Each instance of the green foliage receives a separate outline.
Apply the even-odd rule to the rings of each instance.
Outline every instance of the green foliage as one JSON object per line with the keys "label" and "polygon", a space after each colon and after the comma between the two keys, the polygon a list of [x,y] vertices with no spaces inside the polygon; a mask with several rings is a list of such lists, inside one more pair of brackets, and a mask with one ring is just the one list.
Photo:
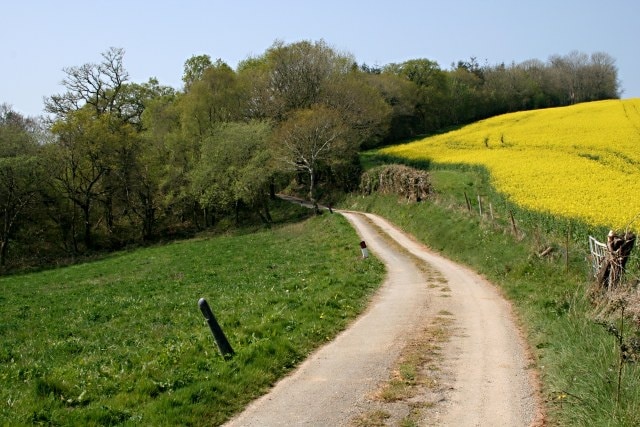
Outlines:
{"label": "green foliage", "polygon": [[199,141],[211,134],[219,123],[241,120],[244,106],[241,92],[236,73],[225,63],[219,62],[203,70],[199,79],[192,82],[181,100],[181,126],[185,137]]}
{"label": "green foliage", "polygon": [[385,138],[389,131],[390,121],[392,110],[390,105],[386,102],[379,90],[362,76],[355,73],[347,73],[333,78],[324,90],[323,103],[339,113],[348,130],[347,139],[351,145],[357,149],[364,145],[377,145]]}
{"label": "green foliage", "polygon": [[267,143],[271,129],[269,124],[265,122],[252,122],[248,123],[231,123],[218,126],[214,133],[203,142],[201,157],[191,174],[192,192],[201,205],[223,214],[232,211],[235,204],[241,202],[249,206],[260,208],[266,203],[265,199],[268,194],[268,186],[271,175],[269,167],[271,159]]}
{"label": "green foliage", "polygon": [[[383,266],[374,259],[360,260],[357,235],[340,215],[325,215],[300,223],[247,235],[199,239],[114,255],[102,260],[45,272],[0,278],[0,382],[0,424],[24,425],[34,423],[69,425],[143,424],[148,425],[220,425],[306,357],[317,346],[330,339],[364,308],[369,297],[383,277]],[[196,303],[200,297],[206,297],[237,355],[228,363],[220,356]]]}
{"label": "green foliage", "polygon": [[[68,112],[65,120],[57,121],[52,128],[52,132],[58,137],[58,143],[49,147],[48,153],[51,162],[56,190],[74,205],[72,209],[78,209],[84,225],[80,230],[72,232],[74,241],[81,236],[86,249],[93,249],[93,225],[101,218],[95,211],[99,203],[116,198],[115,190],[122,187],[118,181],[122,180],[131,168],[131,155],[134,145],[135,131],[129,124],[115,121],[110,114],[96,115],[92,109],[85,108],[74,111]],[[108,228],[114,226],[110,211],[106,210],[105,214]]]}
{"label": "green foliage", "polygon": [[[149,220],[152,224],[157,220],[165,231],[168,228],[180,228],[185,218],[191,217],[193,206],[196,203],[189,188],[189,175],[200,155],[200,144],[192,138],[185,137],[182,125],[182,111],[184,94],[157,97],[150,101],[143,115],[143,122],[146,130],[142,135],[144,146],[142,157],[144,176],[143,181],[147,190],[141,199],[143,209],[139,210],[145,218],[151,212]],[[184,219],[178,222],[176,217]],[[156,230],[150,229],[149,234]]]}
{"label": "green foliage", "polygon": [[390,64],[385,67],[385,72],[395,74],[403,77],[411,81],[420,87],[443,87],[445,82],[445,76],[437,62],[424,58],[422,59],[414,59],[408,60],[400,64]]}
{"label": "green foliage", "polygon": [[36,219],[36,212],[40,196],[39,192],[47,178],[42,160],[38,155],[40,150],[34,134],[28,130],[36,123],[14,112],[7,105],[0,105],[0,271],[4,270],[9,251],[10,241],[14,239],[21,227],[26,226],[29,221]]}
{"label": "green foliage", "polygon": [[376,89],[379,94],[389,108],[389,120],[386,129],[386,133],[380,136],[383,138],[367,140],[363,142],[362,147],[368,149],[385,142],[393,142],[401,140],[409,136],[413,136],[421,132],[419,121],[417,116],[418,100],[418,92],[415,83],[401,76],[390,73],[380,73],[376,74],[366,74],[360,78],[368,83],[371,87]]}
{"label": "green foliage", "polygon": [[185,87],[185,90],[189,90],[190,86],[195,82],[202,78],[206,69],[214,65],[213,64],[209,55],[194,55],[185,61],[184,66],[184,71],[182,79]]}

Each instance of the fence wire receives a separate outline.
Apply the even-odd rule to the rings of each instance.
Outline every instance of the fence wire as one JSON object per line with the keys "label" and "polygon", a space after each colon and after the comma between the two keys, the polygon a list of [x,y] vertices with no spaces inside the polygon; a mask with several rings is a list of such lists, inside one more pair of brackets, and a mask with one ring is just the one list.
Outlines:
{"label": "fence wire", "polygon": [[591,255],[591,263],[592,275],[597,278],[601,267],[603,265],[608,249],[605,243],[600,242],[595,238],[593,236],[589,236],[589,247]]}

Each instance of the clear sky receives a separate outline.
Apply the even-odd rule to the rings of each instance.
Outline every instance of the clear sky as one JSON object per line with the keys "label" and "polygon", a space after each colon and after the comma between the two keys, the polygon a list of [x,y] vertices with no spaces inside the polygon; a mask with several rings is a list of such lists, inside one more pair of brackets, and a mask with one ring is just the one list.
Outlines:
{"label": "clear sky", "polygon": [[0,59],[0,104],[5,102],[24,115],[35,116],[43,113],[43,97],[62,92],[63,68],[99,62],[101,53],[113,46],[126,49],[124,64],[134,82],[142,83],[155,76],[162,83],[180,90],[184,61],[193,55],[208,54],[214,60],[220,58],[232,67],[247,57],[260,55],[277,40],[290,43],[302,40],[317,41],[321,39],[337,50],[352,54],[359,64],[382,65],[420,58],[434,60],[445,70],[455,62],[475,57],[480,64],[518,63],[528,59],[548,60],[554,54],[565,55],[575,50],[585,53],[606,52],[616,60],[624,98],[640,97],[640,0],[539,0],[533,1],[501,0],[397,0],[393,1],[375,0],[183,0],[179,1],[105,0],[4,0],[0,5]]}

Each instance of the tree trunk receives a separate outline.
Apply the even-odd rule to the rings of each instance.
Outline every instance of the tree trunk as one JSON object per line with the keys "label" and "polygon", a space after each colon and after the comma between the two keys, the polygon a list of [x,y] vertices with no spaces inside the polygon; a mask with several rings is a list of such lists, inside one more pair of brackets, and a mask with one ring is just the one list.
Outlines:
{"label": "tree trunk", "polygon": [[309,180],[310,178],[308,197],[311,202],[315,202],[314,201],[315,174],[312,168],[309,171]]}
{"label": "tree trunk", "polygon": [[261,219],[264,223],[265,225],[270,226],[272,222],[272,217],[271,217],[268,205],[268,199],[264,198],[263,198],[261,202],[261,206],[257,208],[257,212]]}
{"label": "tree trunk", "polygon": [[71,217],[69,221],[68,227],[65,227],[63,223],[61,223],[61,230],[64,236],[66,231],[69,233],[71,241],[71,251],[74,258],[78,254],[79,250],[78,251],[77,226],[76,220],[77,218],[77,212],[76,205],[72,203],[71,208]]}
{"label": "tree trunk", "polygon": [[84,220],[84,242],[86,249],[91,249],[92,247],[91,225],[90,220],[90,206],[88,203],[81,206],[83,212]]}
{"label": "tree trunk", "polygon": [[[150,186],[145,184],[138,193],[138,199],[140,200],[142,207],[142,214],[140,216],[142,220],[142,235],[143,241],[148,241],[152,238],[156,221],[155,214],[156,210],[154,204],[153,194]],[[129,203],[133,206],[135,204]]]}
{"label": "tree trunk", "polygon": [[143,228],[143,241],[150,241],[153,234],[153,226],[155,222],[155,210],[150,204],[146,204],[144,209]]}
{"label": "tree trunk", "polygon": [[267,199],[263,200],[263,204],[265,213],[265,217],[266,217],[269,223],[272,223],[273,221],[269,208],[269,203]]}
{"label": "tree trunk", "polygon": [[5,268],[8,249],[8,239],[6,239],[0,242],[0,269],[1,269]]}
{"label": "tree trunk", "polygon": [[195,226],[198,230],[202,230],[202,228],[200,225],[200,217],[199,215],[200,207],[198,203],[194,201],[192,206],[192,210],[191,215]]}
{"label": "tree trunk", "polygon": [[636,240],[636,236],[632,233],[627,232],[623,235],[618,235],[611,231],[607,238],[607,255],[598,275],[598,282],[601,287],[607,289],[614,289],[622,280],[629,257],[632,250],[635,245]]}
{"label": "tree trunk", "polygon": [[5,265],[7,253],[7,249],[9,237],[10,227],[9,214],[5,209],[4,213],[4,217],[2,235],[2,239],[0,242],[0,268],[3,268]]}
{"label": "tree trunk", "polygon": [[308,195],[309,199],[313,205],[314,212],[317,214],[321,213],[320,212],[317,201],[315,197],[315,183],[316,177],[314,169],[310,169],[309,172],[310,181],[309,188],[309,193]]}
{"label": "tree trunk", "polygon": [[276,198],[276,190],[275,181],[273,177],[270,179],[269,186],[269,195],[271,200],[275,200]]}
{"label": "tree trunk", "polygon": [[113,234],[114,223],[115,223],[113,211],[113,200],[111,196],[112,195],[108,195],[104,201],[105,211],[105,216],[107,227],[107,231],[109,235]]}

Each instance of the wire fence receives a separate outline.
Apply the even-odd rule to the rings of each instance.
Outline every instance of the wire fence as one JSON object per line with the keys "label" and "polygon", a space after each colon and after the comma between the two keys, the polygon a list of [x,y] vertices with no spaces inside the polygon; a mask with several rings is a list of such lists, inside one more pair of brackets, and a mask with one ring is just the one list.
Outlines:
{"label": "wire fence", "polygon": [[[570,252],[579,252],[585,260],[585,269],[590,280],[596,280],[609,251],[606,244],[601,242],[594,236],[601,235],[606,236],[608,231],[605,227],[590,226],[576,219],[561,218],[555,215],[540,213],[533,213],[514,205],[498,196],[497,204],[491,201],[495,195],[487,195],[479,194],[474,197],[469,197],[465,191],[463,210],[467,211],[472,215],[478,215],[482,220],[486,220],[506,231],[510,232],[519,240],[530,238],[538,245],[542,246],[538,255],[546,256],[558,248],[563,252],[567,271],[569,267]],[[637,251],[630,253],[625,271],[629,278],[640,282],[640,255]]]}

